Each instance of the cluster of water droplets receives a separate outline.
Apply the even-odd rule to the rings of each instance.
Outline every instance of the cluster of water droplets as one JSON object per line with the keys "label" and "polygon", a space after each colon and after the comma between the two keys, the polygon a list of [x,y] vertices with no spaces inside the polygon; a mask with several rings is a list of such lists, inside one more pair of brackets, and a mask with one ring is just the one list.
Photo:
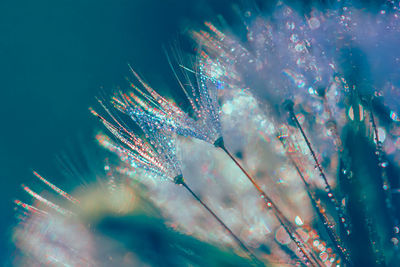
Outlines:
{"label": "cluster of water droplets", "polygon": [[121,159],[130,163],[135,168],[139,168],[163,179],[168,179],[173,181],[176,176],[181,175],[181,170],[179,162],[176,156],[176,152],[175,141],[172,135],[163,128],[158,129],[157,124],[150,124],[144,120],[140,120],[136,117],[132,117],[142,129],[145,135],[145,139],[141,138],[132,131],[128,130],[118,122],[119,127],[113,125],[97,113],[92,111],[121,143],[122,144],[117,144],[104,135],[100,134],[97,137],[98,141],[107,149],[117,154]]}
{"label": "cluster of water droplets", "polygon": [[[313,222],[313,204],[309,206],[306,191],[297,174],[303,174],[310,192],[323,187],[339,213],[339,219],[349,234],[347,218],[341,213],[343,203],[336,200],[329,185],[335,186],[334,174],[338,164],[337,152],[345,154],[340,138],[340,131],[345,123],[367,117],[369,107],[362,104],[348,107],[348,96],[356,90],[362,95],[374,95],[388,110],[390,121],[388,128],[373,125],[379,166],[382,170],[383,190],[394,191],[386,181],[388,162],[383,153],[399,157],[400,139],[398,100],[398,68],[400,53],[392,46],[399,43],[398,3],[392,3],[391,8],[382,8],[378,14],[365,13],[346,1],[339,1],[326,11],[313,10],[306,16],[301,16],[291,8],[279,2],[272,16],[267,17],[245,12],[244,23],[248,32],[245,44],[234,36],[223,33],[210,23],[206,23],[207,30],[191,32],[201,47],[195,66],[180,65],[173,71],[193,111],[187,112],[159,94],[132,71],[140,86],[131,83],[132,93],[117,93],[112,100],[114,107],[126,115],[141,128],[144,136],[139,136],[118,116],[104,105],[109,121],[93,111],[114,137],[114,141],[101,133],[96,137],[104,147],[118,155],[123,163],[117,167],[119,173],[140,181],[147,187],[149,199],[159,207],[171,227],[211,242],[233,245],[231,238],[217,226],[216,222],[187,194],[181,194],[180,188],[163,180],[178,182],[177,177],[183,177],[240,237],[252,247],[262,249],[267,245],[280,259],[290,259],[282,245],[288,245],[299,257],[303,257],[279,225],[271,219],[270,214],[264,213],[253,190],[238,169],[210,146],[223,136],[228,147],[237,155],[272,198],[279,199],[280,207],[301,234],[303,244],[308,244],[327,266],[341,263],[338,258],[311,226]],[[353,60],[354,47],[358,47],[372,65],[367,87],[357,86],[345,76],[347,55]],[[294,108],[289,114],[281,108],[283,100],[293,100]],[[348,180],[352,179],[351,166],[344,164],[341,171]],[[304,129],[313,144],[315,154],[298,128]],[[191,140],[177,140],[176,134],[195,138],[208,143]],[[32,206],[18,202],[24,209],[35,210]],[[325,225],[333,229],[336,225],[324,220]],[[269,237],[271,232],[275,233],[276,244]],[[327,216],[323,207],[318,207],[322,215]],[[397,223],[393,230],[397,235],[399,231]],[[392,241],[397,246],[398,239],[394,235]],[[41,228],[41,223],[31,223]],[[219,101],[222,97],[221,112]]]}
{"label": "cluster of water droplets", "polygon": [[[289,122],[288,129],[290,133],[284,140],[290,139],[296,147],[297,154],[303,154],[303,159],[319,170],[320,174],[310,173],[310,178],[322,176],[326,182],[319,185],[326,188],[329,197],[341,214],[340,219],[349,235],[348,222],[343,214],[342,205],[334,196],[330,185],[336,182],[324,174],[335,177],[338,159],[336,155],[346,156],[340,138],[341,129],[349,121],[359,120],[368,124],[372,107],[364,102],[349,106],[349,101],[356,93],[362,98],[366,96],[375,96],[374,101],[386,108],[385,117],[381,117],[375,135],[381,135],[382,139],[376,141],[379,166],[382,170],[382,185],[384,190],[389,190],[386,170],[388,163],[382,153],[387,153],[391,159],[398,160],[398,149],[394,149],[399,142],[398,93],[398,69],[399,59],[397,47],[399,43],[399,3],[391,1],[383,4],[380,10],[362,10],[357,2],[347,1],[330,2],[330,8],[320,11],[316,9],[306,15],[300,15],[291,8],[280,2],[271,16],[254,15],[250,12],[244,12],[244,22],[247,32],[246,42],[242,42],[232,34],[226,34],[210,23],[206,23],[207,30],[194,31],[192,34],[202,47],[200,58],[206,58],[205,74],[215,81],[216,88],[223,86],[224,89],[245,90],[255,96],[265,107],[275,126],[275,131],[286,124],[288,117],[297,120],[299,126],[312,142],[312,146],[295,133]],[[280,108],[282,101],[292,99],[294,103],[294,111],[288,116]],[[344,166],[344,174],[350,181],[353,177],[349,166]],[[387,124],[387,118],[392,121]],[[397,237],[392,242],[396,243]]]}
{"label": "cluster of water droplets", "polygon": [[221,135],[221,127],[219,119],[218,92],[208,89],[208,84],[213,82],[207,76],[203,75],[202,65],[204,65],[201,61],[197,69],[191,70],[181,64],[174,72],[179,84],[184,92],[191,107],[192,117],[181,108],[171,101],[163,97],[159,94],[146,83],[131,69],[132,72],[144,90],[142,90],[131,83],[131,87],[135,90],[129,94],[122,94],[118,97],[114,97],[114,102],[115,106],[130,116],[136,121],[149,130],[154,129],[158,131],[166,131],[176,133],[180,135],[194,137],[207,142],[214,143]]}

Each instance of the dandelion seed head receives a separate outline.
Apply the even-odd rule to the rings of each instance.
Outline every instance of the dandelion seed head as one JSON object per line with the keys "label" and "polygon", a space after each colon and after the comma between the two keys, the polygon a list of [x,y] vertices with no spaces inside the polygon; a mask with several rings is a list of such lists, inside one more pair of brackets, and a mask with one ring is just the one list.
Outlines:
{"label": "dandelion seed head", "polygon": [[[118,92],[111,100],[112,108],[100,101],[107,115],[101,115],[92,110],[111,135],[98,134],[96,138],[103,147],[117,155],[122,163],[115,167],[120,177],[129,177],[131,187],[118,188],[112,176],[108,182],[112,193],[105,200],[100,189],[88,191],[78,200],[36,173],[38,179],[64,199],[79,206],[94,218],[108,211],[126,215],[135,209],[137,201],[131,186],[139,182],[145,196],[156,206],[171,228],[211,243],[235,247],[235,243],[190,195],[180,193],[183,177],[237,235],[253,248],[271,247],[276,255],[288,260],[285,250],[290,250],[300,258],[305,258],[282,225],[293,225],[293,230],[325,265],[342,264],[330,246],[313,228],[313,209],[320,206],[309,203],[309,192],[325,190],[329,201],[336,201],[329,185],[335,187],[337,180],[332,179],[341,163],[338,155],[343,149],[339,135],[346,124],[364,125],[374,138],[377,148],[378,165],[383,174],[392,165],[382,157],[383,151],[397,162],[400,156],[399,98],[398,67],[400,55],[396,46],[399,42],[398,6],[391,10],[383,9],[376,14],[368,14],[347,2],[339,8],[323,10],[314,9],[305,16],[279,1],[272,15],[261,15],[248,11],[244,12],[243,19],[247,32],[246,41],[240,40],[231,33],[227,33],[210,23],[205,23],[205,29],[191,32],[192,37],[198,41],[200,48],[194,66],[189,66],[182,62],[173,71],[192,109],[188,112],[173,101],[162,96],[131,68],[135,81],[130,83],[130,92]],[[22,187],[37,202],[33,206],[17,200],[15,204],[29,214],[16,230],[15,237],[20,248],[27,251],[41,263],[67,262],[73,265],[93,264],[93,237],[76,217],[76,213],[47,199],[27,186]],[[223,141],[268,194],[279,201],[280,208],[291,223],[277,223],[261,202],[271,211],[275,208],[273,202],[252,188],[240,170],[212,146]],[[368,126],[373,121],[370,103],[384,106],[389,127]],[[52,236],[56,236],[65,244],[61,248],[53,243]],[[132,122],[140,127],[141,134],[136,133],[129,126]],[[350,179],[351,171],[345,167],[340,171]],[[340,214],[338,219],[347,226],[348,220]],[[382,185],[383,190],[390,192],[389,182]],[[360,101],[350,102],[356,91]],[[25,231],[29,232],[29,238],[20,238]],[[398,238],[392,237],[391,242],[397,246]],[[341,206],[346,206],[348,202],[344,197]],[[314,151],[305,135],[312,140]],[[282,103],[291,104],[285,110]],[[371,65],[370,73],[364,67]],[[340,213],[342,207],[334,207]]]}
{"label": "dandelion seed head", "polygon": [[144,117],[138,116],[134,114],[129,114],[134,121],[141,127],[145,135],[145,141],[132,132],[123,127],[121,123],[116,120],[116,127],[94,111],[91,112],[98,117],[105,126],[123,145],[120,145],[113,142],[107,137],[101,134],[97,136],[98,141],[106,148],[112,152],[116,153],[122,160],[128,162],[135,168],[140,168],[154,176],[173,181],[175,177],[181,175],[181,169],[180,164],[176,156],[176,150],[174,137],[167,129],[159,127],[157,123],[148,120]]}

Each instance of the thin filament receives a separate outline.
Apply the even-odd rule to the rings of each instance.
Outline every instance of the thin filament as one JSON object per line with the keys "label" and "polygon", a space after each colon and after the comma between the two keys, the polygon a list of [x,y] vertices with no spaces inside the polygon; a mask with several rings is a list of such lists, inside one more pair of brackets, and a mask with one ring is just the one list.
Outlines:
{"label": "thin filament", "polygon": [[299,167],[291,155],[286,151],[286,155],[291,163],[295,168],[305,186],[306,191],[309,198],[319,217],[322,222],[325,229],[328,235],[336,248],[342,259],[349,263],[350,261],[349,256],[345,248],[344,248],[340,239],[337,235],[332,228],[333,226],[326,214],[323,207],[321,205],[319,199],[317,199],[315,195],[311,190],[310,184],[306,180],[304,176]]}
{"label": "thin filament", "polygon": [[336,209],[339,213],[340,221],[339,219],[340,224],[344,227],[344,229],[348,230],[348,227],[346,223],[345,215],[344,215],[342,207],[340,205],[338,200],[334,194],[333,190],[329,183],[320,163],[319,162],[310,142],[305,133],[296,116],[295,115],[293,110],[292,109],[289,111],[292,119],[300,130],[301,134],[309,149],[317,168],[325,184],[325,188],[328,193],[328,196],[331,200],[335,206]]}
{"label": "thin filament", "polygon": [[247,247],[240,239],[240,238],[236,236],[228,226],[210,209],[207,204],[206,204],[202,201],[200,197],[198,197],[184,181],[182,181],[178,184],[181,184],[184,188],[188,190],[193,197],[219,222],[220,225],[224,227],[226,231],[230,234],[235,241],[248,255],[254,262],[256,265],[260,266],[264,266],[264,265]]}
{"label": "thin filament", "polygon": [[[304,242],[300,242],[301,238],[295,236],[295,230],[289,228],[290,222],[283,214],[277,206],[272,200],[261,188],[257,183],[247,172],[241,165],[226,148],[223,144],[217,147],[219,147],[224,151],[241,170],[261,195],[261,196],[266,202],[268,207],[272,209],[275,216],[281,225],[285,230],[288,234],[291,239],[296,245],[300,251],[311,265],[315,266],[311,260],[308,254],[304,248]],[[315,262],[320,266],[318,260],[310,253]]]}

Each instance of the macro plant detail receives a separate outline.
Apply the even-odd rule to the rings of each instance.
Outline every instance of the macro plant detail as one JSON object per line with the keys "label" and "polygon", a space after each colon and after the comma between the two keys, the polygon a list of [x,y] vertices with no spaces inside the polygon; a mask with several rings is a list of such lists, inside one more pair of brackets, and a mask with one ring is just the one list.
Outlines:
{"label": "macro plant detail", "polygon": [[[247,247],[232,231],[193,191],[186,183],[181,170],[179,161],[176,157],[174,137],[163,129],[158,126],[157,123],[151,123],[147,120],[143,120],[134,116],[135,112],[130,112],[131,107],[127,105],[130,101],[125,95],[125,105],[120,101],[118,101],[119,109],[130,115],[133,120],[137,123],[146,134],[150,142],[147,143],[122,126],[122,124],[116,121],[120,128],[118,129],[107,121],[101,116],[92,110],[92,113],[99,118],[102,122],[121,142],[129,147],[129,151],[116,145],[109,150],[114,151],[118,150],[118,153],[122,159],[127,159],[134,168],[142,168],[153,175],[168,178],[176,184],[182,186],[209,212],[232,237],[238,244],[257,264],[258,260]],[[110,147],[107,143],[103,145]],[[166,103],[159,100],[159,103]],[[123,137],[124,134],[129,137]],[[154,91],[153,95],[157,94]],[[157,95],[160,100],[162,99]],[[148,86],[144,84],[148,89]]]}
{"label": "macro plant detail", "polygon": [[[113,186],[103,194],[112,196],[117,187],[122,199],[110,198],[111,210],[125,215],[132,211],[117,208],[134,195],[140,196],[142,202],[156,210],[170,230],[195,238],[203,247],[210,244],[223,251],[210,260],[194,247],[186,249],[191,240],[165,242],[176,248],[179,256],[168,263],[172,266],[223,266],[227,265],[288,266],[397,266],[399,260],[399,163],[400,157],[399,83],[400,41],[399,2],[387,1],[374,11],[362,9],[362,4],[351,1],[333,1],[325,6],[311,8],[304,14],[279,1],[269,15],[253,9],[237,10],[246,31],[245,37],[234,34],[236,29],[227,27],[222,19],[214,23],[206,22],[202,28],[189,31],[189,35],[196,42],[195,57],[177,50],[166,55],[178,88],[185,97],[176,101],[169,99],[155,89],[129,65],[133,81],[129,78],[129,89],[116,92],[111,98],[97,99],[105,115],[90,108],[91,113],[105,126],[110,135],[99,132],[95,138],[110,154],[113,164],[105,163],[106,181]],[[103,255],[113,254],[112,243],[84,224],[85,204],[91,202],[88,197],[81,199],[65,192],[35,172],[34,176],[69,204],[59,205],[27,187],[22,187],[36,202],[30,205],[17,200],[16,205],[22,209],[23,216],[15,231],[15,239],[27,262],[32,258],[39,264],[62,264],[76,266],[92,266],[118,264],[145,266],[150,257],[145,252],[134,261],[101,261],[93,249],[93,240],[107,240]],[[66,241],[60,250],[52,249],[51,242],[44,242],[40,235],[49,224],[54,224],[47,239]],[[84,244],[77,248],[73,238],[83,232]],[[45,250],[36,250],[34,238],[40,239]],[[27,231],[36,237],[28,239],[24,236]],[[71,239],[65,237],[64,227],[70,233]],[[236,260],[217,260],[226,256]]]}

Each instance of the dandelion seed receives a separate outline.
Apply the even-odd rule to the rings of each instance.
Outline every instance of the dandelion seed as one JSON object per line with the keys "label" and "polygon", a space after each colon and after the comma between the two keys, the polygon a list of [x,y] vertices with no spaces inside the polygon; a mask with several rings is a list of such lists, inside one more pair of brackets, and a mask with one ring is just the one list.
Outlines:
{"label": "dandelion seed", "polygon": [[[32,206],[15,199],[15,204],[26,211],[14,231],[14,238],[16,246],[21,250],[23,257],[17,260],[23,265],[28,265],[37,264],[45,266],[52,265],[69,266],[73,265],[90,266],[96,266],[93,259],[92,242],[90,233],[76,218],[76,214],[65,208],[52,202],[35,192],[27,186],[22,185],[23,189],[37,201]],[[35,176],[70,204],[75,205],[80,204],[79,200],[70,195],[34,171],[32,172]]]}
{"label": "dandelion seed", "polygon": [[[280,266],[284,263],[318,266],[376,266],[391,265],[398,263],[399,218],[396,213],[396,196],[400,190],[393,174],[395,163],[400,159],[399,94],[399,79],[400,55],[398,47],[400,30],[398,1],[389,1],[373,12],[358,10],[352,1],[336,1],[324,10],[313,9],[303,16],[279,0],[271,16],[265,17],[249,10],[237,11],[242,17],[247,36],[239,38],[224,32],[209,22],[205,23],[206,30],[192,31],[191,35],[200,44],[195,62],[187,64],[179,53],[172,54],[178,67],[171,68],[190,105],[189,112],[158,93],[131,68],[136,83],[129,81],[132,92],[115,94],[111,103],[122,115],[99,100],[108,115],[104,117],[91,110],[112,134],[113,138],[100,134],[96,136],[100,143],[129,166],[118,167],[118,171],[127,175],[134,172],[138,179],[149,180],[145,185],[165,180],[180,186],[211,215],[256,264],[262,265],[241,239],[228,226],[241,215],[249,226],[240,235],[263,235],[270,230],[262,217],[256,226],[250,224],[260,216],[258,208],[247,215],[240,214],[240,208],[249,208],[256,205],[241,195],[232,201],[231,195],[243,192],[233,190],[223,181],[224,190],[223,201],[230,204],[240,202],[239,207],[229,206],[230,217],[222,219],[206,203],[188,184],[184,178],[176,144],[176,134],[203,141],[223,150],[257,191],[257,198],[270,213],[278,222],[271,250],[278,247],[289,256],[281,257],[276,253]],[[32,238],[23,239],[17,234],[18,244],[30,250],[33,256],[39,258],[39,264],[64,265],[94,265],[91,250],[84,247],[77,247],[68,242],[60,248],[49,236],[54,233],[69,241],[70,232],[63,223],[77,216],[72,211],[46,198],[23,184],[23,188],[36,202],[31,205],[15,199],[15,203],[22,212],[22,222],[29,233],[33,232]],[[264,165],[279,165],[272,175],[249,159],[249,168],[257,170],[257,174],[251,175],[243,166],[241,158],[248,159],[248,151],[259,144],[233,144],[245,148],[236,157],[232,152],[236,149],[225,145],[229,135],[222,128],[221,113],[228,118],[234,116],[239,108],[246,109],[247,115],[239,119],[245,120],[252,116],[257,125],[255,130],[245,127],[229,126],[241,134],[246,130],[251,138],[260,137],[278,155],[279,161],[261,159]],[[279,185],[283,207],[267,194],[256,178],[262,175]],[[73,205],[81,202],[35,172],[37,178],[59,196]],[[309,208],[303,197],[307,197],[325,232],[317,232],[310,215],[303,211]],[[211,184],[217,180],[216,167],[204,164],[198,169],[210,175],[205,180]],[[376,180],[383,197],[377,194],[372,197],[366,179]],[[108,184],[112,192],[117,187],[114,175],[107,163]],[[141,128],[143,135],[135,133],[130,127],[131,123],[120,118],[128,117]],[[239,106],[237,96],[247,95],[257,100]],[[57,229],[44,236],[34,235],[51,227],[53,221]],[[364,153],[375,159],[374,164],[364,163]],[[337,182],[327,179],[339,168]],[[226,96],[234,98],[220,107],[220,100]],[[259,237],[255,243],[249,242],[252,247],[264,245]],[[253,115],[253,106],[261,107],[263,111]],[[235,180],[235,190],[244,185],[241,180]],[[213,185],[206,190],[222,195]],[[298,184],[302,185],[301,190],[290,192]],[[155,194],[149,193],[150,198],[160,198]],[[340,188],[344,197],[338,197]],[[75,251],[85,251],[83,256]],[[175,203],[164,203],[164,207]]]}
{"label": "dandelion seed", "polygon": [[346,221],[344,212],[337,199],[333,192],[333,190],[328,181],[320,163],[313,149],[309,140],[297,118],[294,113],[293,106],[293,102],[289,101],[288,101],[284,103],[285,107],[288,111],[291,118],[299,129],[306,143],[315,162],[317,168],[320,173],[322,179],[323,179],[328,196],[332,201],[339,212],[340,220],[347,231],[348,228],[346,224],[343,223]]}
{"label": "dandelion seed", "polygon": [[[395,214],[396,212],[393,204],[393,200],[392,196],[390,192],[391,186],[388,177],[386,168],[389,163],[385,162],[381,155],[383,154],[382,143],[379,136],[380,136],[378,127],[377,127],[371,105],[370,103],[369,112],[371,123],[374,133],[376,148],[376,154],[380,156],[378,156],[378,164],[381,173],[382,187],[384,189],[385,199],[385,203],[388,210],[390,214],[390,219],[392,224],[393,234],[394,235],[392,239],[397,240],[399,232],[395,230],[398,229],[399,222]],[[392,242],[397,250],[398,242]]]}
{"label": "dandelion seed", "polygon": [[[305,172],[300,170],[300,166],[292,156],[287,152],[287,155],[292,164],[295,168],[303,183],[306,189],[307,194],[312,203],[312,205],[315,209],[319,217],[333,244],[338,251],[340,255],[346,262],[350,264],[350,257],[340,238],[336,234],[333,229],[333,224],[329,219],[326,213],[324,208],[322,207],[321,202],[315,195],[311,189],[310,185],[307,181],[303,174]],[[284,146],[287,146],[288,144],[283,143]],[[282,143],[284,141],[281,139]]]}
{"label": "dandelion seed", "polygon": [[[247,247],[243,242],[208,206],[205,202],[201,200],[193,190],[189,187],[184,178],[181,170],[180,163],[176,156],[175,140],[171,132],[164,128],[160,127],[157,123],[152,120],[148,120],[144,117],[133,113],[129,113],[132,119],[136,121],[145,133],[149,142],[147,143],[125,128],[121,124],[117,122],[122,128],[118,129],[93,110],[90,111],[99,118],[102,123],[124,144],[129,148],[129,150],[117,145],[114,145],[106,141],[104,137],[100,136],[102,142],[105,142],[104,146],[117,153],[123,160],[127,159],[131,165],[137,168],[141,168],[147,172],[160,177],[165,178],[185,188],[218,222],[253,261],[256,265],[265,266]],[[123,110],[128,110],[127,101],[126,106],[122,106]]]}
{"label": "dandelion seed", "polygon": [[[196,121],[190,117],[177,107],[163,98],[140,79],[135,72],[133,72],[141,83],[151,95],[154,100],[149,100],[147,95],[147,102],[141,103],[138,99],[134,102],[125,95],[121,95],[124,101],[114,98],[115,104],[119,109],[133,118],[144,130],[148,132],[147,136],[153,138],[154,128],[158,131],[171,131],[186,136],[194,137],[212,144],[217,147],[221,148],[234,162],[242,171],[262,196],[265,202],[270,204],[277,219],[288,233],[292,240],[299,248],[308,262],[313,265],[316,260],[309,258],[313,255],[306,251],[304,242],[299,237],[288,219],[283,214],[272,200],[266,194],[256,182],[243,168],[225,147],[223,140],[219,114],[219,109],[217,101],[217,94],[208,89],[207,83],[210,82],[202,73],[202,68],[200,64],[198,87],[191,86],[193,96],[187,95],[192,106],[196,114],[200,114]],[[183,177],[181,174],[175,177]],[[157,102],[163,104],[158,106]],[[162,136],[159,140],[163,142]],[[174,178],[176,183],[180,182]],[[116,128],[111,131],[115,132]],[[126,143],[125,139],[122,143]]]}

